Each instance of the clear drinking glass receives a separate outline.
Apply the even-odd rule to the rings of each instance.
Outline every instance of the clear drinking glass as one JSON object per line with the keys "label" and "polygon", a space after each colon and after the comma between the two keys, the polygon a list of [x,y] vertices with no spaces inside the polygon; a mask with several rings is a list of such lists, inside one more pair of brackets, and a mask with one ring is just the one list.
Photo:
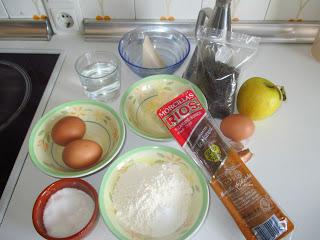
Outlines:
{"label": "clear drinking glass", "polygon": [[75,64],[75,69],[79,76],[81,83],[85,90],[86,95],[90,98],[101,101],[106,101],[111,100],[119,96],[120,90],[120,85],[121,71],[120,62],[118,58],[113,54],[109,52],[103,51],[97,51],[95,52],[89,52],[85,53],[78,58]]}

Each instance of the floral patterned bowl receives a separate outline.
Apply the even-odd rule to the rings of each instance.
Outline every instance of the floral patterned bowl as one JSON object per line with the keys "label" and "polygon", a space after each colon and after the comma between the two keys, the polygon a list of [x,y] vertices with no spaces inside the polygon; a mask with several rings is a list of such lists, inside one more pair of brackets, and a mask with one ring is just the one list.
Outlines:
{"label": "floral patterned bowl", "polygon": [[207,108],[207,102],[205,97],[199,88],[189,81],[174,75],[152,75],[154,76],[147,77],[138,81],[129,87],[122,97],[121,102],[120,109],[122,117],[128,125],[136,134],[151,140],[162,141],[167,141],[173,139],[171,134],[163,123],[158,117],[156,113],[159,108],[183,92],[191,88],[194,90],[202,104]]}
{"label": "floral patterned bowl", "polygon": [[126,229],[118,220],[113,203],[113,196],[115,185],[119,179],[120,175],[124,173],[129,168],[136,164],[161,164],[165,162],[169,162],[179,166],[180,169],[187,179],[192,189],[191,203],[187,215],[187,217],[183,224],[173,233],[164,236],[160,240],[166,240],[189,239],[200,227],[204,221],[209,207],[209,192],[207,183],[205,178],[198,167],[193,160],[192,160],[182,152],[174,148],[165,146],[146,146],[130,150],[115,160],[109,167],[103,178],[99,192],[99,203],[100,211],[105,223],[113,234],[119,239],[124,240],[134,239],[135,240],[156,239],[160,239],[160,238],[154,238],[136,233],[129,229]]}
{"label": "floral patterned bowl", "polygon": [[[111,107],[99,102],[91,100],[80,100],[78,101],[69,102],[58,106],[48,112],[37,122],[32,131],[29,141],[29,153],[32,161],[39,169],[50,176],[62,178],[79,177],[94,173],[108,164],[117,154],[120,150],[124,142],[125,136],[125,130],[124,123],[115,111]],[[102,147],[103,151],[101,159],[93,166],[87,169],[81,170],[72,169],[65,165],[62,159],[62,155],[63,147],[54,143],[51,137],[51,132],[52,128],[56,122],[66,116],[76,116],[82,119],[86,125],[86,132],[83,138],[95,141]]]}

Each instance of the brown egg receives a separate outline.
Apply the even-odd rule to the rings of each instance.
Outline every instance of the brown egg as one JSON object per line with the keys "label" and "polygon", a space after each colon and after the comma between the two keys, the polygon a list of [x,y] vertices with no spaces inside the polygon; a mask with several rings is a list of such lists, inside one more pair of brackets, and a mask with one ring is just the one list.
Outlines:
{"label": "brown egg", "polygon": [[62,155],[63,160],[66,165],[74,169],[84,169],[93,166],[100,158],[102,154],[102,149],[100,145],[93,141],[89,140],[80,139],[72,142],[67,145],[64,149]]}
{"label": "brown egg", "polygon": [[254,133],[255,127],[255,126],[253,122],[249,117],[239,114],[231,114],[223,119],[220,125],[220,128],[223,134],[227,137],[235,141],[240,141],[249,138]]}
{"label": "brown egg", "polygon": [[80,139],[84,136],[86,129],[86,128],[85,124],[80,118],[72,116],[68,116],[61,119],[56,123],[52,129],[51,134],[53,140],[56,144],[60,145],[65,146],[69,143],[75,140]]}

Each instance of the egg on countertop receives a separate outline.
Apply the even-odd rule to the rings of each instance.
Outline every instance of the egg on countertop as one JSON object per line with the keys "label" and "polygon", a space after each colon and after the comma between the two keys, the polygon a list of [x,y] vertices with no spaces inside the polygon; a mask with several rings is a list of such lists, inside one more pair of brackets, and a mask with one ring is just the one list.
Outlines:
{"label": "egg on countertop", "polygon": [[55,143],[62,146],[66,146],[69,143],[75,140],[80,139],[84,136],[86,129],[85,123],[80,118],[73,116],[68,116],[59,120],[53,127],[51,133],[52,138]]}
{"label": "egg on countertop", "polygon": [[64,149],[62,155],[63,160],[66,165],[74,169],[84,169],[92,166],[98,162],[101,156],[103,151],[100,145],[94,141],[82,139],[81,139],[70,142]]}
{"label": "egg on countertop", "polygon": [[231,114],[223,119],[221,122],[220,127],[222,133],[227,137],[234,141],[238,142],[248,138],[253,135],[253,134],[255,130],[255,126],[253,122],[249,117],[239,114]]}

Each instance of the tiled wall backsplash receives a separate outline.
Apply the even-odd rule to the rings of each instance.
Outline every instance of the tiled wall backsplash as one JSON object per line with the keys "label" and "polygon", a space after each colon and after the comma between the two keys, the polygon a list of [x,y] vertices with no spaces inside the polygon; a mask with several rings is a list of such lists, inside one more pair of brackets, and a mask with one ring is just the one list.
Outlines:
{"label": "tiled wall backsplash", "polygon": [[169,18],[174,19],[172,18],[181,19],[196,19],[199,11],[201,8],[202,0],[187,0],[189,1],[183,0],[135,0],[135,4],[136,16],[137,19],[160,19],[160,18],[164,19]]}
{"label": "tiled wall backsplash", "polygon": [[[34,16],[49,15],[53,5],[72,5],[77,6],[77,17],[80,21],[83,18],[96,18],[101,20],[118,19],[153,19],[172,20],[196,19],[200,9],[204,7],[213,7],[216,0],[0,0],[0,18],[30,18]],[[232,0],[232,15],[234,20],[290,20],[294,21],[311,20],[320,20],[320,0]]]}
{"label": "tiled wall backsplash", "polygon": [[120,19],[134,19],[135,17],[135,9],[134,0],[79,0],[81,11],[82,9],[82,14],[84,18],[95,18],[98,16],[110,16],[111,18]]}
{"label": "tiled wall backsplash", "polygon": [[[115,19],[127,18],[128,19],[185,19],[196,19],[200,9],[204,7],[213,7],[215,3],[215,0],[80,0],[80,6],[83,12],[83,17],[93,18],[99,15],[103,14]],[[320,20],[320,0],[232,0],[232,14],[234,19],[245,20],[297,20],[301,19],[306,20]],[[103,5],[103,12],[101,9]]]}
{"label": "tiled wall backsplash", "polygon": [[[204,7],[213,7],[215,3],[215,0],[80,0],[80,6],[82,10],[83,17],[88,18],[95,18],[96,16],[103,15],[109,16],[114,19],[188,19],[196,19],[200,9]],[[245,20],[320,20],[320,0],[232,0],[232,14],[234,19]]]}

